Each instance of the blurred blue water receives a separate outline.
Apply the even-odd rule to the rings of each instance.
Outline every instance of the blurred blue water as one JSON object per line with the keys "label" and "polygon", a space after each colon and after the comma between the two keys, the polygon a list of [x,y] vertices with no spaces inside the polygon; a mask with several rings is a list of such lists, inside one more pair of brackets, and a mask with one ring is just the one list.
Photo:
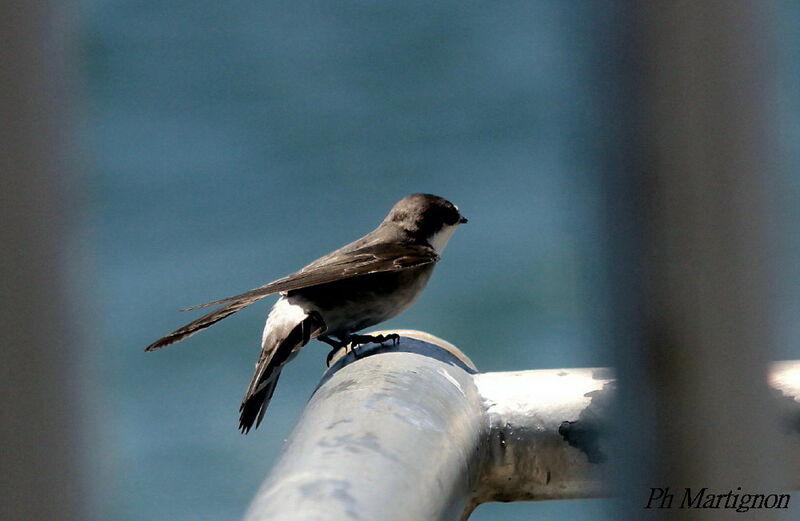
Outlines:
{"label": "blurred blue water", "polygon": [[[384,325],[427,330],[460,345],[483,371],[566,366],[603,366],[611,364],[602,258],[605,254],[600,178],[609,146],[610,103],[604,44],[613,14],[602,3],[558,2],[254,2],[84,0],[82,29],[91,232],[96,248],[96,314],[100,333],[94,384],[105,389],[104,402],[95,404],[97,423],[96,475],[102,487],[101,519],[195,521],[239,518],[324,369],[325,346],[312,344],[286,369],[263,426],[248,437],[237,433],[237,408],[258,351],[263,318],[271,302],[259,304],[178,345],[145,356],[141,347],[192,317],[175,309],[252,288],[282,275],[373,228],[395,200],[410,192],[433,192],[454,201],[471,220],[453,238],[423,297],[407,312]],[[481,506],[471,519],[604,519],[608,503],[600,500]],[[785,128],[797,134],[794,119]]]}

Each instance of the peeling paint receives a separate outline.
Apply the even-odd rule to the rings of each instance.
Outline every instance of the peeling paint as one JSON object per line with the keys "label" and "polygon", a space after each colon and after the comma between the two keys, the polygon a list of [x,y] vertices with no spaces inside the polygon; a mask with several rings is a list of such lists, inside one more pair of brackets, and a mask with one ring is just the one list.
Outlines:
{"label": "peeling paint", "polygon": [[335,421],[330,424],[325,428],[328,430],[334,429],[337,426],[343,424],[352,423],[353,420],[350,418],[345,418],[347,419],[342,419]]}
{"label": "peeling paint", "polygon": [[359,454],[368,451],[378,454],[393,461],[398,461],[397,456],[383,449],[378,438],[374,433],[366,432],[358,435],[350,433],[339,436],[322,437],[317,443],[318,446],[329,449],[343,449],[354,454]]}
{"label": "peeling paint", "polygon": [[362,519],[358,512],[358,503],[354,496],[349,492],[351,485],[348,481],[338,479],[322,478],[317,480],[303,484],[298,487],[301,496],[310,500],[323,500],[326,498],[332,498],[338,501],[344,509],[344,511],[351,519],[358,520]]}
{"label": "peeling paint", "polygon": [[615,388],[615,382],[607,382],[602,390],[586,393],[586,396],[591,398],[589,405],[582,410],[577,421],[563,421],[557,431],[569,445],[578,449],[585,453],[590,463],[597,464],[603,463],[607,460],[607,456],[601,449],[601,440],[608,437],[609,423],[611,402]]}

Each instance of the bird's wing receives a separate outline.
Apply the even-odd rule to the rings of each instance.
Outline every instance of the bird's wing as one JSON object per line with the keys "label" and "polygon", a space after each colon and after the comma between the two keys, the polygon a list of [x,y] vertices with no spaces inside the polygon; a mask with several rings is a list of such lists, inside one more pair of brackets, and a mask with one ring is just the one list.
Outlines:
{"label": "bird's wing", "polygon": [[433,248],[420,245],[380,244],[362,248],[346,253],[324,257],[296,272],[265,285],[240,294],[185,308],[182,311],[211,306],[255,297],[257,299],[275,293],[305,288],[363,275],[381,272],[399,271],[437,262],[438,256]]}
{"label": "bird's wing", "polygon": [[179,328],[149,345],[144,351],[151,351],[183,339],[211,325],[262,298],[270,294],[324,284],[363,275],[384,272],[400,271],[434,263],[439,259],[432,247],[422,245],[378,244],[343,253],[335,252],[312,263],[299,271],[265,285],[240,294],[183,309],[187,310],[222,304],[224,305]]}

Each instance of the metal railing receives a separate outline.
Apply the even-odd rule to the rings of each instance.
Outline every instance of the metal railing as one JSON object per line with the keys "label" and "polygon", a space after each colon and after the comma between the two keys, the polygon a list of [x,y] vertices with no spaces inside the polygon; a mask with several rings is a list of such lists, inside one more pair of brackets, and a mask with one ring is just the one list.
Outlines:
{"label": "metal railing", "polygon": [[[363,346],[357,359],[352,353],[340,357],[324,375],[276,463],[245,515],[245,521],[354,520],[409,521],[466,519],[478,504],[486,502],[598,497],[612,494],[608,476],[613,434],[611,408],[616,383],[609,369],[559,369],[478,374],[472,362],[452,345],[425,333],[404,330],[399,345]],[[796,462],[800,452],[800,362],[783,362],[773,365],[770,381],[783,412],[782,433]]]}

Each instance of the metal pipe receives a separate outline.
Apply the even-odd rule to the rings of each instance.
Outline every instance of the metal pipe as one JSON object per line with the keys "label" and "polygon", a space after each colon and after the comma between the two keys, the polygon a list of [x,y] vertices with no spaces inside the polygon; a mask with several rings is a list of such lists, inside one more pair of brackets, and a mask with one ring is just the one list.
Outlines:
{"label": "metal pipe", "polygon": [[601,369],[580,369],[535,370],[478,374],[474,378],[480,396],[482,413],[489,430],[481,441],[485,460],[471,499],[475,507],[483,502],[561,499],[607,496],[610,492],[603,479],[608,455],[606,424],[614,386],[610,371]]}
{"label": "metal pipe", "polygon": [[[580,498],[612,495],[608,482],[611,431],[615,381],[609,369],[561,369],[477,374],[472,362],[453,346],[425,333],[405,331],[398,345],[363,346],[357,359],[352,353],[339,357],[325,375],[285,445],[282,454],[244,517],[245,521],[356,520],[408,521],[466,519],[477,505],[484,502]],[[787,440],[795,470],[800,471],[800,361],[775,363],[769,380],[783,414],[782,436]]]}
{"label": "metal pipe", "polygon": [[[335,362],[310,400],[296,427],[290,435],[278,460],[245,516],[246,521],[372,520],[391,521],[451,520],[459,517],[468,501],[473,479],[477,474],[475,451],[485,430],[477,389],[471,375],[472,368],[447,348],[404,336],[397,346],[364,346],[358,361],[352,353]],[[370,348],[388,351],[368,356]]]}

